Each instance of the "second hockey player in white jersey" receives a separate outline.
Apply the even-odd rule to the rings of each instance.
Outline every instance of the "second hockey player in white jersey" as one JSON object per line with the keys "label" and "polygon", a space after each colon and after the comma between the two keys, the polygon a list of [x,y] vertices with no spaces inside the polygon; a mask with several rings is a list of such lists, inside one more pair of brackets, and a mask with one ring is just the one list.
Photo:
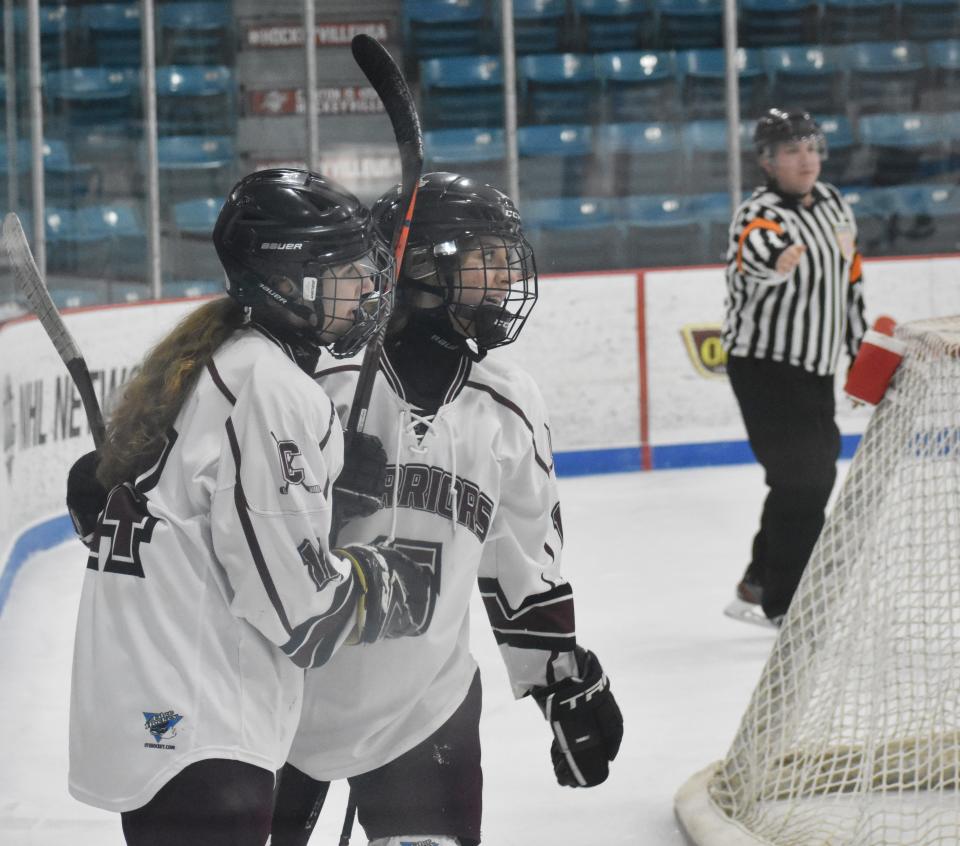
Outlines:
{"label": "second hockey player in white jersey", "polygon": [[79,496],[85,466],[73,468],[68,498],[79,532],[91,545],[77,626],[70,721],[70,792],[81,801],[121,813],[123,832],[130,846],[262,846],[269,834],[275,774],[285,760],[300,715],[304,668],[321,666],[343,644],[420,634],[430,621],[432,575],[394,549],[357,543],[330,550],[330,490],[342,464],[343,437],[333,402],[311,376],[321,348],[339,357],[354,353],[386,319],[392,269],[388,251],[371,224],[370,212],[341,187],[315,174],[293,169],[253,173],[234,188],[218,218],[213,240],[227,275],[229,296],[200,306],[152,350],[111,418],[97,473],[109,498]]}
{"label": "second hockey player in white jersey", "polygon": [[[431,173],[422,178],[398,291],[398,310],[390,326],[364,429],[382,439],[388,468],[379,511],[344,526],[340,542],[375,536],[431,569],[435,607],[430,629],[417,640],[396,640],[333,656],[322,670],[307,672],[304,713],[281,782],[273,828],[273,846],[302,846],[309,838],[314,810],[329,780],[348,777],[365,834],[378,846],[404,841],[470,846],[480,842],[481,784],[479,735],[480,687],[477,665],[469,650],[469,600],[478,584],[517,697],[533,695],[555,729],[554,762],[560,783],[581,787],[602,782],[619,745],[623,721],[596,656],[576,645],[572,591],[560,568],[563,533],[546,410],[535,381],[524,372],[485,353],[516,339],[537,298],[537,272],[513,202],[498,190],[449,173]],[[317,376],[343,417],[349,409],[360,365],[321,360]],[[402,211],[397,193],[390,193],[373,208],[381,229],[389,233]]]}

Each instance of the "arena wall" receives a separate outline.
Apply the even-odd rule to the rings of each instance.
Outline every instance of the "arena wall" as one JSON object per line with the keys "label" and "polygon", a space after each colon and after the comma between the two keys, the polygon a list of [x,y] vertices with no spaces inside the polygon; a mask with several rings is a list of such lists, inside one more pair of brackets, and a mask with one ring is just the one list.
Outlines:
{"label": "arena wall", "polygon": [[[753,461],[723,367],[723,356],[717,339],[724,300],[723,270],[719,267],[697,268],[553,276],[542,279],[541,300],[517,344],[493,354],[511,358],[536,377],[550,409],[558,473],[566,475]],[[80,401],[66,371],[37,321],[26,317],[0,325],[0,563],[0,611],[16,572],[32,551],[55,544],[72,533],[63,506],[66,472],[73,460],[93,447]],[[84,352],[102,403],[108,407],[112,396],[152,344],[197,302],[179,301],[69,310],[64,319]],[[960,257],[867,261],[865,272],[868,319],[887,313],[899,321],[960,313]],[[849,455],[869,418],[870,408],[854,409],[841,395],[838,379],[839,419]]]}

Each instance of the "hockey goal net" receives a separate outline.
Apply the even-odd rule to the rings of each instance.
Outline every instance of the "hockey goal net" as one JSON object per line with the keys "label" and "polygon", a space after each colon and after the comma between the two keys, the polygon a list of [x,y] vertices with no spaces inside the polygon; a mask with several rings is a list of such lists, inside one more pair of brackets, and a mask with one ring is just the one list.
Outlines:
{"label": "hockey goal net", "polygon": [[773,844],[780,846],[960,845],[960,317],[915,322],[898,327],[896,335],[907,343],[907,352],[885,397],[874,412],[726,758],[695,775],[677,792],[676,813],[690,840],[698,846]]}

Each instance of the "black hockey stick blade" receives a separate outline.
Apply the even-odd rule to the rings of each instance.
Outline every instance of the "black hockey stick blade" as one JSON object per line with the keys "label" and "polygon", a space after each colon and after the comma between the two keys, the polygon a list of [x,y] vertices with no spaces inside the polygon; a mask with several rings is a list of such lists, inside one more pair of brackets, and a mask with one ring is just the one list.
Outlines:
{"label": "black hockey stick blade", "polygon": [[[392,125],[401,161],[401,207],[406,210],[403,218],[399,219],[392,235],[392,250],[394,261],[394,287],[397,283],[416,202],[417,187],[423,165],[423,149],[422,130],[412,94],[398,66],[390,54],[376,39],[361,33],[353,38],[351,46],[355,60],[381,99]],[[367,344],[347,424],[347,431],[363,432],[383,343],[385,327]]]}
{"label": "black hockey stick blade", "polygon": [[23,295],[65,364],[79,392],[96,448],[101,448],[105,435],[104,422],[86,363],[76,342],[65,325],[41,277],[19,218],[15,213],[8,213],[3,224],[2,239],[4,248],[8,256],[17,289]]}

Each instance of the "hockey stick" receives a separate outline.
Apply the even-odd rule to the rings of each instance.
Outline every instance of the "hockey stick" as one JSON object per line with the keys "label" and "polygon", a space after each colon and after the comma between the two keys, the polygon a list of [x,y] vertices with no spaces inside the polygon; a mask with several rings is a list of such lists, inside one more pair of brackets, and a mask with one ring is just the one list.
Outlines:
{"label": "hockey stick", "polygon": [[66,366],[80,395],[96,448],[100,449],[105,437],[104,422],[86,363],[78,346],[65,325],[49,293],[37,267],[20,221],[15,213],[8,213],[3,224],[2,241],[9,258],[16,286],[26,299]]}
{"label": "hockey stick", "polygon": [[[392,251],[394,259],[394,287],[398,280],[416,200],[417,187],[423,164],[423,147],[421,127],[413,98],[399,68],[387,50],[376,39],[364,34],[354,36],[351,45],[353,56],[380,98],[391,121],[401,160],[401,207],[406,209],[403,219],[398,221],[392,234]],[[366,346],[346,428],[347,432],[363,432],[384,339],[384,326]]]}

